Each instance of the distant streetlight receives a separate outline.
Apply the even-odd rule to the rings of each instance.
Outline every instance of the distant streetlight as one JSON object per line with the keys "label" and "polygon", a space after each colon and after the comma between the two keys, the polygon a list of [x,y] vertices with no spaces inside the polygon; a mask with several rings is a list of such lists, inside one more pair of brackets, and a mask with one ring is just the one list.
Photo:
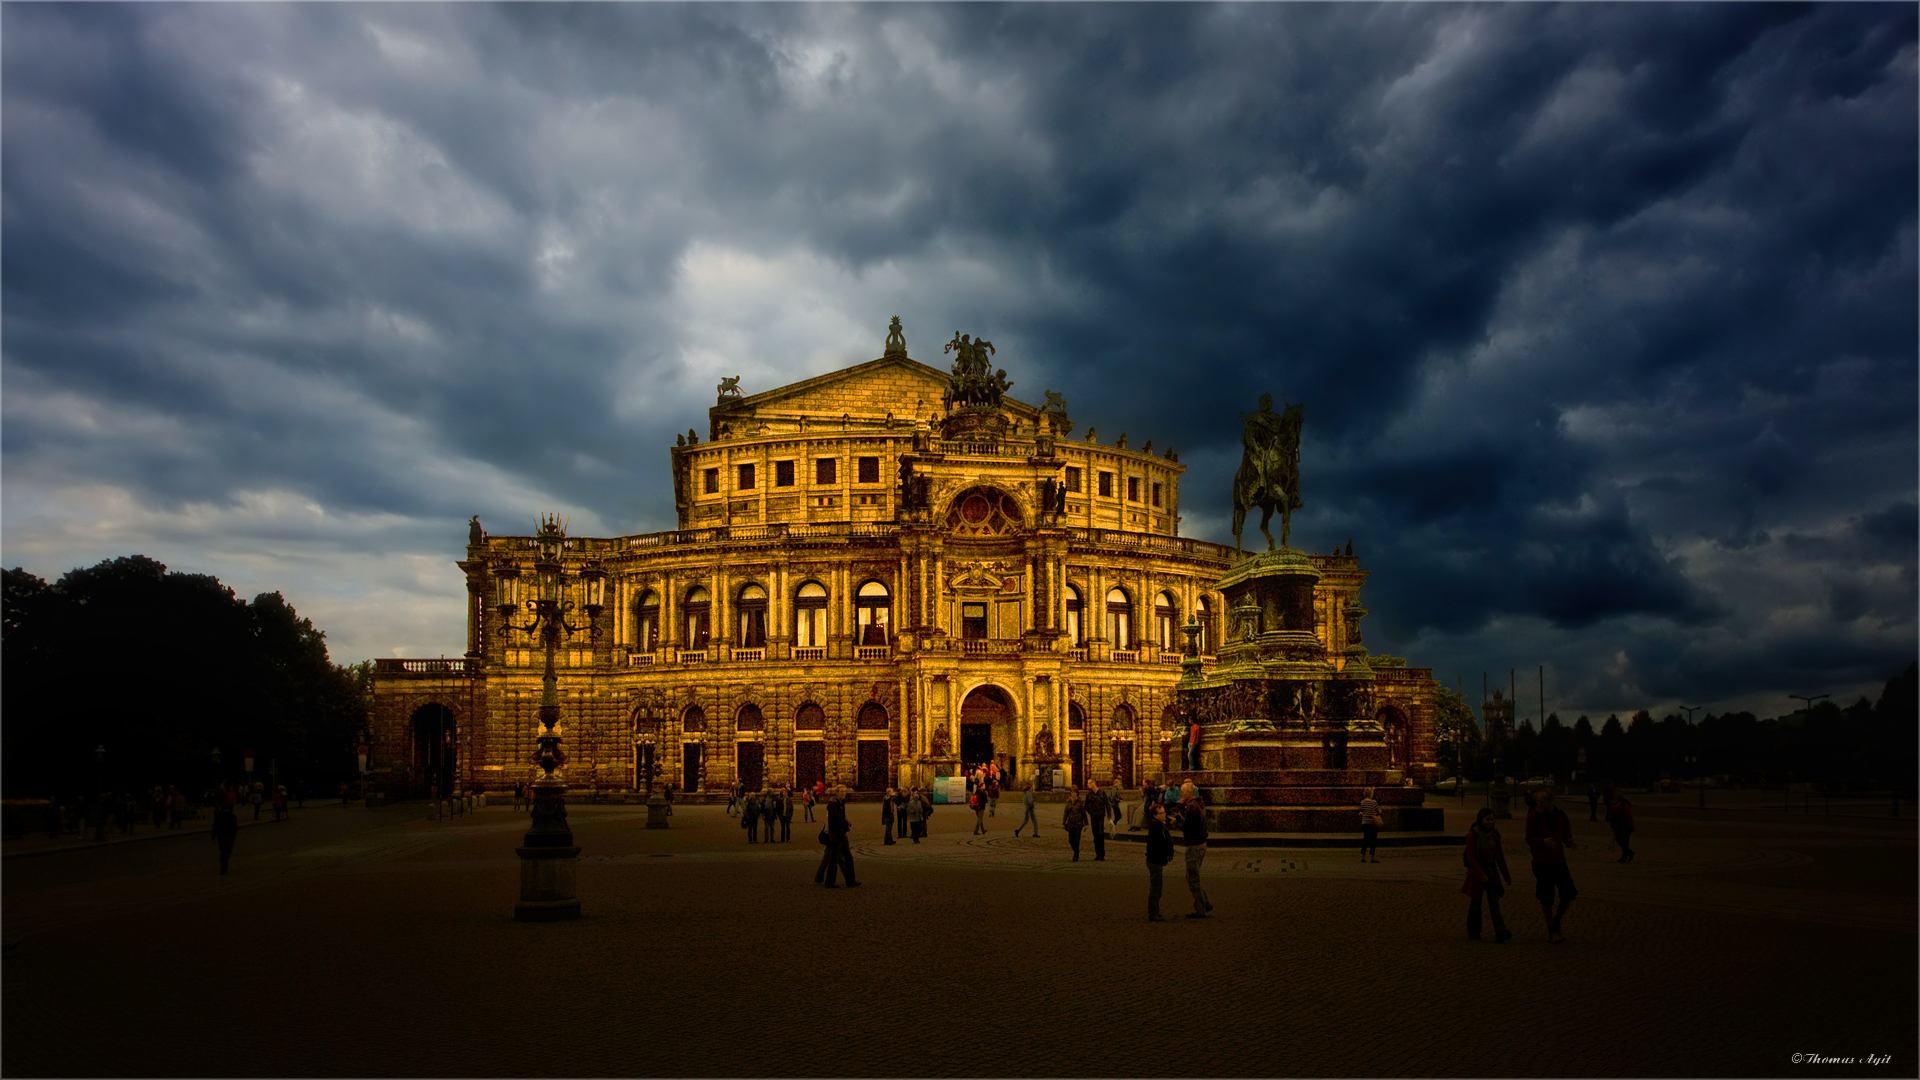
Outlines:
{"label": "distant streetlight", "polygon": [[1687,721],[1690,726],[1693,723],[1692,718],[1693,713],[1701,710],[1704,707],[1698,707],[1681,705],[1677,707],[1687,714]]}
{"label": "distant streetlight", "polygon": [[1809,696],[1805,695],[1789,694],[1789,697],[1803,702],[1803,710],[1810,715],[1812,703],[1816,701],[1825,699],[1830,696],[1826,694],[1815,695]]}

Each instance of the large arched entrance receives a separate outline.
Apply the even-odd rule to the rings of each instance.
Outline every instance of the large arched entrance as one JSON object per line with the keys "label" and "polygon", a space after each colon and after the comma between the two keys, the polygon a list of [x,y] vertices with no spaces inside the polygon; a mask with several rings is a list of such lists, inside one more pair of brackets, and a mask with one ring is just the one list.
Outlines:
{"label": "large arched entrance", "polygon": [[1015,727],[1016,715],[1012,696],[1000,687],[989,684],[976,687],[964,698],[960,712],[960,754],[963,767],[969,769],[992,762],[1005,771],[1010,770],[1012,754],[1017,742]]}
{"label": "large arched entrance", "polygon": [[410,793],[416,796],[425,796],[435,792],[444,797],[452,792],[456,774],[457,752],[455,717],[450,709],[438,703],[431,703],[418,708],[410,719],[412,750],[409,774]]}

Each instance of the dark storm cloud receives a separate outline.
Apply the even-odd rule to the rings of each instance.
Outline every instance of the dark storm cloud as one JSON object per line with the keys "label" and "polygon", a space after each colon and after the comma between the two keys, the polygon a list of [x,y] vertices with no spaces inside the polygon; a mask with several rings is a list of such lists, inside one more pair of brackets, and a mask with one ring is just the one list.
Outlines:
{"label": "dark storm cloud", "polygon": [[1836,680],[1914,652],[1916,19],[1912,6],[977,5],[872,7],[594,4],[480,6],[6,6],[4,19],[4,342],[9,548],[53,552],[87,535],[187,535],[226,514],[267,536],[347,528],[348,545],[445,563],[418,527],[478,511],[505,529],[538,507],[564,505],[589,527],[633,532],[672,524],[664,446],[702,415],[720,373],[761,388],[869,358],[895,311],[923,360],[956,328],[995,338],[1021,398],[1064,389],[1079,423],[1182,450],[1185,531],[1223,540],[1238,414],[1265,392],[1306,406],[1305,495],[1293,542],[1309,549],[1357,539],[1381,646],[1469,669],[1533,647],[1592,703],[1749,692],[1809,657]]}

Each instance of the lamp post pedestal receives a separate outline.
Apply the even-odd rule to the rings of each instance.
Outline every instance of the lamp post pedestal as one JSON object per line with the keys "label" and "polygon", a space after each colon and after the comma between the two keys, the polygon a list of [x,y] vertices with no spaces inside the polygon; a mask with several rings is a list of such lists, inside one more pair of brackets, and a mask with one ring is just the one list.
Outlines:
{"label": "lamp post pedestal", "polygon": [[660,829],[669,828],[668,813],[669,806],[662,789],[656,787],[653,793],[646,802],[648,814],[646,828],[651,829]]}

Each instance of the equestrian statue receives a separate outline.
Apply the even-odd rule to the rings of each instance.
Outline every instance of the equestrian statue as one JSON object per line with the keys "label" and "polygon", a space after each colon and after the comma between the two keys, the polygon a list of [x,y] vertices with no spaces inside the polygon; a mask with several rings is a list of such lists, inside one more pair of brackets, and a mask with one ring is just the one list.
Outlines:
{"label": "equestrian statue", "polygon": [[1271,394],[1262,394],[1258,411],[1250,415],[1243,414],[1243,460],[1234,478],[1232,530],[1238,552],[1241,548],[1241,535],[1247,511],[1257,506],[1263,511],[1259,529],[1268,538],[1270,551],[1276,546],[1267,526],[1276,508],[1282,516],[1282,531],[1279,547],[1285,549],[1290,529],[1290,513],[1303,505],[1299,495],[1298,454],[1303,415],[1301,406],[1287,404],[1283,414],[1273,413]]}

